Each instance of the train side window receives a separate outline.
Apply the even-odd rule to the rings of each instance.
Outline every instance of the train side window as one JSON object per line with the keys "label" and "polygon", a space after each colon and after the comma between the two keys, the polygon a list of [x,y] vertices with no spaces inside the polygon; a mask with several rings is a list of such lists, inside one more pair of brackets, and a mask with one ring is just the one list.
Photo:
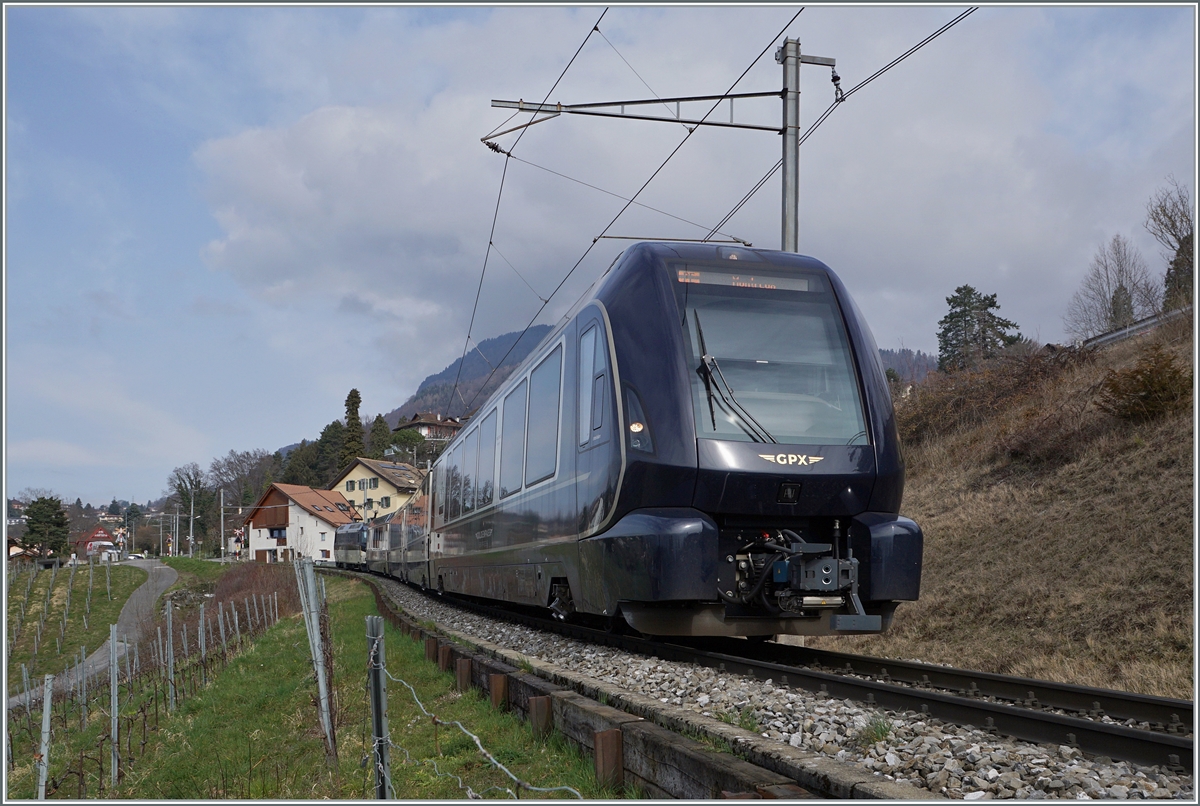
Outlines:
{"label": "train side window", "polygon": [[435,511],[435,528],[439,528],[444,524],[446,511],[445,502],[444,471],[444,463],[439,463],[433,470],[432,494],[434,498],[436,506]]}
{"label": "train side window", "polygon": [[580,337],[579,350],[579,372],[578,445],[586,445],[590,441],[592,428],[592,417],[593,373],[595,362],[595,346],[598,327],[592,326]]}
{"label": "train side window", "polygon": [[501,499],[521,490],[524,461],[525,423],[527,392],[527,381],[523,379],[514,390],[507,395],[504,402],[501,444],[500,492]]}
{"label": "train side window", "polygon": [[603,331],[599,324],[595,324],[584,333],[580,340],[579,395],[579,446],[584,447],[602,442],[604,438],[603,423],[606,406],[607,370],[607,349]]}
{"label": "train side window", "polygon": [[475,428],[466,438],[463,443],[462,496],[462,513],[466,514],[474,511],[475,505],[475,484],[477,476],[477,464],[479,431]]}
{"label": "train side window", "polygon": [[560,345],[534,369],[530,376],[525,478],[526,486],[531,485],[554,475],[557,463],[558,425],[560,409],[560,388],[562,356],[563,351]]}
{"label": "train side window", "polygon": [[496,432],[497,413],[494,409],[484,420],[479,429],[479,449],[478,472],[476,484],[477,508],[482,509],[492,504],[495,472]]}
{"label": "train side window", "polygon": [[448,500],[448,509],[447,520],[451,521],[459,517],[461,510],[461,485],[462,479],[461,474],[462,442],[453,449],[447,466]]}

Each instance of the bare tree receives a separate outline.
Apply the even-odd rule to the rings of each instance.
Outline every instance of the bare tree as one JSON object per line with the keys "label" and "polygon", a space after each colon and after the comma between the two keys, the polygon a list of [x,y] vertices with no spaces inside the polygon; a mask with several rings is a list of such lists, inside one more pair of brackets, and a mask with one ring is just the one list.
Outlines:
{"label": "bare tree", "polygon": [[257,449],[241,452],[231,450],[225,457],[212,459],[209,471],[209,478],[213,486],[218,490],[225,489],[227,504],[251,504],[262,493],[272,477],[273,463],[273,455],[264,450]]}
{"label": "bare tree", "polygon": [[1155,313],[1159,308],[1159,291],[1156,283],[1152,281],[1145,263],[1137,249],[1126,239],[1118,234],[1107,244],[1101,247],[1093,258],[1090,270],[1070,302],[1064,321],[1067,333],[1081,340],[1122,327]]}
{"label": "bare tree", "polygon": [[1145,227],[1165,249],[1163,256],[1168,265],[1164,280],[1164,308],[1176,308],[1191,301],[1193,285],[1194,216],[1189,191],[1170,176],[1167,187],[1160,188],[1147,204],[1147,216]]}

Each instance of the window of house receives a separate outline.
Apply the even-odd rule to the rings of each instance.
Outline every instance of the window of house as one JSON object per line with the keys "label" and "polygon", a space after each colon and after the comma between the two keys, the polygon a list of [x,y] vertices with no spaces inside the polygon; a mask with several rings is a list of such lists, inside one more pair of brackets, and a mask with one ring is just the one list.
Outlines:
{"label": "window of house", "polygon": [[493,497],[493,486],[495,471],[496,433],[497,413],[494,409],[484,420],[479,430],[479,453],[477,477],[475,486],[476,492],[476,506],[481,509],[491,504]]}
{"label": "window of house", "polygon": [[366,498],[364,504],[364,509],[374,509],[374,500],[370,498]]}
{"label": "window of house", "polygon": [[531,372],[529,391],[529,411],[526,440],[525,484],[530,485],[552,476],[556,468],[562,349],[560,345]]}
{"label": "window of house", "polygon": [[330,558],[330,554],[329,550],[321,550],[320,554],[321,558],[326,559]]}
{"label": "window of house", "polygon": [[286,527],[282,528],[269,528],[269,536],[272,538],[286,538]]}
{"label": "window of house", "polygon": [[500,491],[501,498],[521,490],[524,459],[525,413],[528,387],[526,380],[522,380],[514,390],[507,395],[504,402],[501,447]]}
{"label": "window of house", "polygon": [[360,479],[358,482],[358,490],[364,490],[368,489],[368,479]]}
{"label": "window of house", "polygon": [[369,489],[377,489],[379,485],[379,477],[373,477],[369,479]]}
{"label": "window of house", "polygon": [[345,512],[349,512],[349,508],[346,504],[338,503],[336,505],[339,510]]}
{"label": "window of house", "polygon": [[354,480],[350,480],[345,482],[345,488],[347,492],[353,492],[355,488],[355,484]]}
{"label": "window of house", "polygon": [[379,503],[380,507],[385,509],[391,507],[391,501],[390,496],[382,496]]}
{"label": "window of house", "polygon": [[326,539],[326,532],[320,532],[320,541],[325,543]]}

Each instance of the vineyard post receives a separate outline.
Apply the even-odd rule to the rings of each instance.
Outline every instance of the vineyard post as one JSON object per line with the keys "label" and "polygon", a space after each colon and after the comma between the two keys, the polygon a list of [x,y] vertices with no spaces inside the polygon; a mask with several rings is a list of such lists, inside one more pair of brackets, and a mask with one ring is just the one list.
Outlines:
{"label": "vineyard post", "polygon": [[54,676],[46,673],[44,682],[43,699],[43,714],[40,753],[38,760],[38,776],[37,799],[41,801],[45,799],[49,760],[51,721],[51,704]]}

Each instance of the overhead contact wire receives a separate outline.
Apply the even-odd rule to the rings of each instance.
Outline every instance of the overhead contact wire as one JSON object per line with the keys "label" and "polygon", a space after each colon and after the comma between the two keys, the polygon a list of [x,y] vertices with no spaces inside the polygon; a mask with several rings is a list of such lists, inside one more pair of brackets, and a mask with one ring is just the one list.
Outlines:
{"label": "overhead contact wire", "polygon": [[[451,407],[461,379],[461,372],[468,349],[469,342],[473,329],[473,324],[476,316],[483,283],[485,278],[488,261],[493,245],[494,236],[501,202],[510,154],[506,155],[489,234],[488,245],[486,250],[467,335],[456,375],[454,386],[447,403],[447,416],[449,416]],[[545,104],[548,99],[572,65],[594,32],[598,31],[598,26],[608,11],[607,6],[589,31],[546,95],[542,103]],[[509,152],[513,151],[528,129],[523,129]],[[462,413],[466,415],[469,409],[469,405]]]}
{"label": "overhead contact wire", "polygon": [[[543,303],[499,362],[497,366],[503,366],[505,360],[547,305],[549,300],[554,297],[600,240],[671,160],[699,127],[699,125],[689,130],[683,139],[625,204],[598,236],[594,237],[591,243],[547,298],[547,302]],[[801,7],[738,77],[722,95],[728,95],[770,48],[773,43],[788,29],[805,9]],[[486,387],[494,372],[488,375],[483,384],[471,400],[471,404]],[[720,105],[719,99],[702,118],[701,122],[705,121]]]}
{"label": "overhead contact wire", "polygon": [[[950,21],[905,52],[850,89],[846,91],[826,109],[798,140],[798,145],[802,145],[833,112],[836,108],[853,94],[884,74],[948,30],[976,11],[979,7],[972,7]],[[703,239],[707,241],[723,227],[774,175],[782,166],[781,158],[751,189],[717,225]]]}

